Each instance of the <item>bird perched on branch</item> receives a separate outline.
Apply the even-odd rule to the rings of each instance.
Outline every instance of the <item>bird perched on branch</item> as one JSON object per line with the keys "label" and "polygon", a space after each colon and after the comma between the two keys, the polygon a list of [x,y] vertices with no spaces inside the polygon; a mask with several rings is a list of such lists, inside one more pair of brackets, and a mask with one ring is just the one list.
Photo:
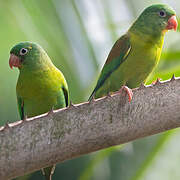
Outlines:
{"label": "bird perched on branch", "polygon": [[90,100],[94,95],[96,99],[97,98],[106,95],[110,92],[118,91],[122,87],[126,91],[129,97],[130,102],[132,98],[132,92],[130,88],[134,88],[138,87],[141,83],[145,83],[149,75],[154,69],[157,65],[159,61],[161,53],[164,40],[164,36],[167,31],[172,29],[176,30],[178,25],[175,14],[176,14],[174,10],[167,5],[161,4],[152,5],[145,9],[125,34],[118,39],[112,48],[110,52],[98,79],[97,84],[89,99]]}
{"label": "bird perched on branch", "polygon": [[[60,70],[56,68],[47,54],[40,46],[34,43],[28,42],[23,42],[16,45],[11,49],[10,54],[9,64],[11,68],[16,67],[19,69],[19,76],[16,88],[18,107],[19,113],[22,120],[26,117],[31,117],[39,115],[47,112],[53,109],[57,109],[67,107],[69,102],[69,96],[68,87],[65,79],[63,75]],[[55,167],[55,166],[43,169],[44,174],[47,180],[50,180]]]}

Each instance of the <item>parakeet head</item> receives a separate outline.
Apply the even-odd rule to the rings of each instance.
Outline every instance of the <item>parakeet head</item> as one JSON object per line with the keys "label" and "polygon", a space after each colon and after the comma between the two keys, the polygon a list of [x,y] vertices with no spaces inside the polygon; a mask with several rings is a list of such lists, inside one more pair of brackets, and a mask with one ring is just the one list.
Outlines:
{"label": "parakeet head", "polygon": [[178,25],[175,14],[176,14],[174,10],[170,7],[168,5],[162,4],[154,4],[156,5],[152,5],[145,9],[142,13],[134,23],[130,29],[130,30],[135,31],[139,31],[145,34],[151,34],[149,35],[159,36],[159,34],[163,34],[168,30],[172,30],[172,29],[176,30]]}
{"label": "parakeet head", "polygon": [[21,42],[13,47],[10,52],[9,66],[12,68],[14,67],[18,67],[19,69],[30,68],[37,68],[48,62],[49,63],[51,63],[51,61],[50,59],[44,50],[38,45],[34,43],[30,42]]}

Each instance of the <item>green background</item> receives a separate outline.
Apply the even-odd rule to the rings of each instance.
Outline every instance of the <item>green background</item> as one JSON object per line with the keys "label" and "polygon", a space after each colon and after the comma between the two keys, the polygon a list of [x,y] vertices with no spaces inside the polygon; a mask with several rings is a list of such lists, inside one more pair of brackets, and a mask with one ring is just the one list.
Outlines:
{"label": "green background", "polygon": [[[8,65],[9,53],[12,46],[21,41],[31,41],[36,42],[42,46],[48,53],[54,63],[64,74],[69,85],[71,100],[75,103],[79,103],[87,100],[94,87],[99,73],[112,46],[116,39],[124,33],[144,8],[154,3],[167,3],[175,9],[179,18],[180,14],[180,2],[177,0],[166,1],[140,0],[4,0],[0,0],[0,60],[1,64],[0,69],[0,116],[0,125],[4,125],[5,122],[12,122],[19,119],[16,102],[16,94],[15,90],[18,73],[18,69],[11,70]],[[122,146],[117,146],[68,161],[58,165],[54,175],[54,180],[145,180],[167,180],[171,179],[176,180],[180,180],[180,173],[179,169],[180,159],[180,130],[176,129],[157,135],[141,139]],[[164,80],[168,79],[174,74],[180,77],[180,36],[179,32],[168,32],[165,38],[165,42],[160,64],[150,78],[149,84],[158,77]],[[33,180],[43,179],[40,173],[38,172],[28,177]]]}

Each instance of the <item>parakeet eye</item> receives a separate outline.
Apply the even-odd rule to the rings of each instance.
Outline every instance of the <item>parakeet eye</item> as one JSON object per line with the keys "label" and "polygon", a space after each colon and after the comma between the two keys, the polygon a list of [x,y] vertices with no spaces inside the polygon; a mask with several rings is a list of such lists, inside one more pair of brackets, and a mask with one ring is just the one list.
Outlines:
{"label": "parakeet eye", "polygon": [[158,12],[159,16],[162,17],[166,17],[166,12],[162,10]]}
{"label": "parakeet eye", "polygon": [[29,51],[27,49],[23,48],[20,50],[20,55],[24,55]]}

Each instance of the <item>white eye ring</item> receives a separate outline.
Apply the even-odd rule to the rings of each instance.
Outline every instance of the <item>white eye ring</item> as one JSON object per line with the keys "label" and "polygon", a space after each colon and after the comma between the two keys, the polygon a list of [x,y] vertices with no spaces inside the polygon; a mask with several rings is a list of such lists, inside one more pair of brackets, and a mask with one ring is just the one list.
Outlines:
{"label": "white eye ring", "polygon": [[162,17],[166,17],[166,12],[163,10],[162,10],[158,12],[159,16]]}
{"label": "white eye ring", "polygon": [[26,54],[27,54],[28,50],[26,48],[22,48],[20,51],[20,55],[22,55],[22,56]]}

